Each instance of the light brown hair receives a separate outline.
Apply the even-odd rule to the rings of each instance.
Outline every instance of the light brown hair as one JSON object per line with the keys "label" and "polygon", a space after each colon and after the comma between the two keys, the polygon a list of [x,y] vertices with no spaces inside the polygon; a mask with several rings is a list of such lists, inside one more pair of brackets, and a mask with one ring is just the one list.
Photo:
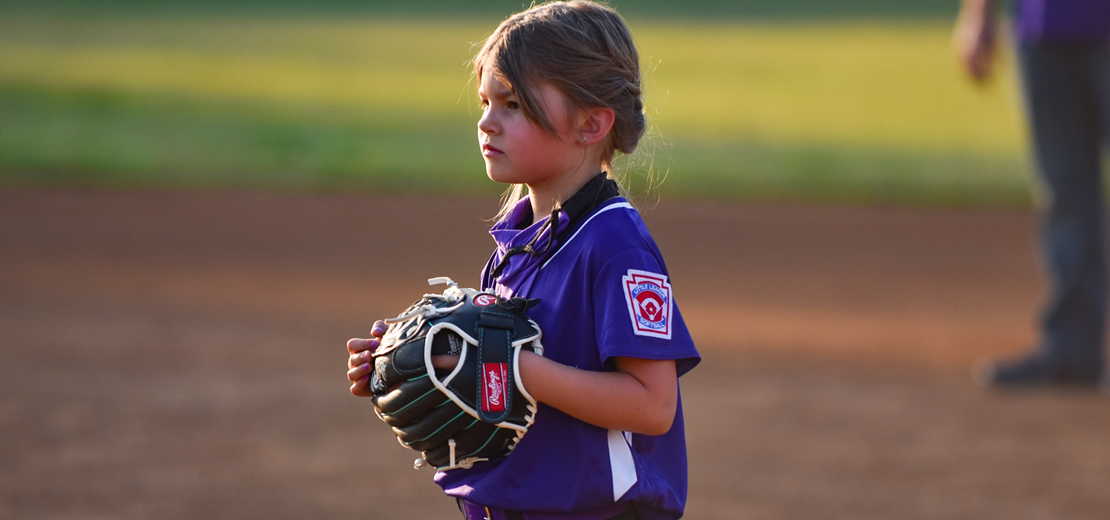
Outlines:
{"label": "light brown hair", "polygon": [[[643,105],[639,57],[627,25],[617,12],[608,6],[590,1],[552,2],[536,5],[505,20],[487,39],[473,60],[475,76],[479,81],[485,68],[514,92],[525,116],[553,135],[557,132],[545,113],[534,88],[545,83],[555,86],[569,101],[571,110],[604,107],[614,110],[615,118],[603,152],[603,167],[612,174],[611,161],[616,151],[631,155],[647,128]],[[523,194],[523,187],[518,185],[507,192],[502,213]]]}

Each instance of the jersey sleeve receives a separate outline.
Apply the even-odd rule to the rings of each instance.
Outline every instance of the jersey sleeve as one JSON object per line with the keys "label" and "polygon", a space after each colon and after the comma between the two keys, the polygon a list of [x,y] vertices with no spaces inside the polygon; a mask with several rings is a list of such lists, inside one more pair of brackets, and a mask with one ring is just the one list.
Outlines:
{"label": "jersey sleeve", "polygon": [[680,377],[695,366],[701,360],[677,304],[667,271],[661,260],[645,249],[630,248],[613,255],[599,270],[594,286],[595,329],[602,363],[611,368],[615,357],[631,357],[655,360],[675,360]]}

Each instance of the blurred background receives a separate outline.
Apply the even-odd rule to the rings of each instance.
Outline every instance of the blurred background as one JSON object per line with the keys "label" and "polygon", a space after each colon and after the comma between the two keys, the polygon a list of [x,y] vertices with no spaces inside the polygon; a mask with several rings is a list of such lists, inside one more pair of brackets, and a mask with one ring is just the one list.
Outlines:
{"label": "blurred background", "polygon": [[[525,6],[514,1],[251,0],[7,0],[0,8],[0,519],[455,519],[454,507],[372,413],[367,403],[348,394],[344,342],[411,303],[434,275],[473,285],[490,249],[488,229],[501,188],[487,180],[475,142],[476,96],[468,60],[501,20]],[[1041,293],[1023,130],[1008,50],[993,81],[977,87],[963,77],[949,42],[958,0],[612,0],[631,25],[644,66],[650,133],[636,154],[618,161],[668,262],[677,300],[705,361],[681,380],[690,460],[689,518],[696,520],[773,519],[1105,519],[1110,508],[1110,413],[1105,396],[1064,392],[1018,395],[983,391],[968,375],[978,358],[1016,353],[1033,342]]]}
{"label": "blurred background", "polygon": [[[7,2],[0,23],[0,181],[5,185],[153,186],[168,187],[260,187],[269,189],[495,193],[498,189],[484,179],[472,132],[478,113],[468,60],[499,20],[523,7],[519,1],[458,2],[435,0],[418,2],[323,0],[318,2],[237,0],[219,1],[46,0],[38,2]],[[737,200],[784,200],[941,205],[1023,205],[1029,200],[1013,83],[1005,77],[982,89],[962,80],[949,43],[956,0],[738,1],[614,1],[633,27],[645,69],[647,106],[653,131],[639,154],[625,160],[624,168],[665,176],[664,196]]]}

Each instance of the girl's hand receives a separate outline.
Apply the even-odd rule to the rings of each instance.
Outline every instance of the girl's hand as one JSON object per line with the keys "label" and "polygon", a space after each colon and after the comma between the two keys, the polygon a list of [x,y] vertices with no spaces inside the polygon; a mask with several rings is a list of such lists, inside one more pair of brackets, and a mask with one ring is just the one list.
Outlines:
{"label": "girl's hand", "polygon": [[367,397],[371,395],[368,386],[369,375],[373,369],[371,360],[374,350],[378,347],[386,329],[385,321],[377,320],[370,330],[371,338],[352,338],[347,343],[347,348],[349,352],[347,378],[351,383],[350,392],[356,396]]}

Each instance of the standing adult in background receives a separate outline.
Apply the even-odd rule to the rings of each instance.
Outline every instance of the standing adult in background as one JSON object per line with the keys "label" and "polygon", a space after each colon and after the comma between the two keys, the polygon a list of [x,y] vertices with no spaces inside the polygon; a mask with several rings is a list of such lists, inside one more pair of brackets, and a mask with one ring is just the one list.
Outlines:
{"label": "standing adult in background", "polygon": [[[1107,371],[1104,344],[1107,314],[1107,274],[1104,238],[1103,146],[1110,142],[1110,0],[1012,0],[1013,31],[1036,172],[1040,180],[1041,244],[1050,287],[1043,311],[1039,343],[1031,353],[1015,361],[987,363],[979,375],[983,384],[995,387],[1036,387],[1058,385],[1097,387]],[[964,0],[953,39],[969,75],[978,82],[989,77],[996,47],[998,0]]]}

